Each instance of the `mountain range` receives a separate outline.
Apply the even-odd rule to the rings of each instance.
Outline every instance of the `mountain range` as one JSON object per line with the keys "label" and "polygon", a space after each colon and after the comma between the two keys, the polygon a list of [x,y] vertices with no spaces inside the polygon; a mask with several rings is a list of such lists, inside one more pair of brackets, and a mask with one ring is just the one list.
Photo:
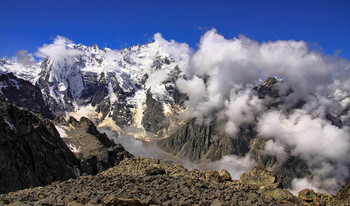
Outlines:
{"label": "mountain range", "polygon": [[[347,102],[350,97],[346,91],[348,80],[345,75],[335,76],[327,88],[306,86],[302,92],[300,84],[307,84],[301,76],[302,83],[298,83],[295,78],[264,77],[247,83],[241,79],[250,79],[242,66],[251,67],[249,62],[241,65],[232,60],[216,66],[211,62],[203,63],[208,60],[202,48],[194,53],[187,45],[165,40],[157,33],[154,41],[144,45],[138,45],[120,50],[100,49],[97,45],[89,46],[74,43],[62,37],[57,37],[53,43],[40,47],[36,55],[42,58],[38,63],[30,54],[26,54],[25,62],[19,58],[4,58],[0,60],[0,91],[3,134],[1,146],[4,153],[1,158],[1,167],[2,181],[1,193],[87,175],[95,175],[120,163],[123,159],[141,155],[183,165],[188,168],[228,170],[233,178],[257,166],[263,170],[268,170],[280,181],[281,187],[290,189],[294,194],[305,187],[321,192],[335,193],[350,180],[349,170],[350,162],[345,158],[350,150],[349,130],[350,122],[350,106]],[[66,165],[57,172],[55,164]],[[4,178],[15,172],[19,177]],[[239,68],[236,74],[226,68]],[[211,53],[213,61],[219,57]],[[45,159],[39,155],[50,153]],[[326,83],[325,77],[316,76]],[[5,162],[18,162],[17,166]],[[205,71],[206,67],[212,65],[211,70]],[[199,55],[205,58],[198,61]],[[22,167],[29,163],[33,166]]]}

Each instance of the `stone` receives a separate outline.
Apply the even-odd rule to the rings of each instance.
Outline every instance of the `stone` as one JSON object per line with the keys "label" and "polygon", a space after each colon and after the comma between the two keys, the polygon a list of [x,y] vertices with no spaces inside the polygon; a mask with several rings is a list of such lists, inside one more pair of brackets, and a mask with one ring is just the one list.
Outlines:
{"label": "stone", "polygon": [[146,174],[154,176],[152,175],[161,175],[166,173],[166,171],[162,168],[157,167],[153,167],[151,168],[147,170],[146,169]]}
{"label": "stone", "polygon": [[303,200],[307,202],[312,202],[314,199],[315,195],[316,195],[314,191],[310,189],[303,189],[305,190],[301,190],[298,194],[298,197]]}
{"label": "stone", "polygon": [[289,191],[278,188],[268,188],[263,194],[272,198],[278,201],[282,202],[299,203],[300,201],[298,198],[291,193]]}
{"label": "stone", "polygon": [[255,167],[249,171],[244,173],[240,175],[240,182],[244,184],[252,184],[256,185],[261,186],[276,188],[281,188],[282,186],[281,182],[280,182],[272,172],[268,171],[263,168],[259,166],[257,167]]}
{"label": "stone", "polygon": [[223,181],[231,181],[232,179],[230,173],[226,170],[225,169],[221,169],[219,172],[219,175]]}
{"label": "stone", "polygon": [[205,179],[210,181],[221,182],[222,182],[222,180],[218,172],[217,171],[209,170],[205,172]]}
{"label": "stone", "polygon": [[107,197],[102,200],[103,205],[108,206],[140,206],[144,205],[140,200],[134,199],[127,199],[112,197]]}
{"label": "stone", "polygon": [[69,206],[83,206],[83,204],[78,203],[74,201],[70,202],[66,205]]}

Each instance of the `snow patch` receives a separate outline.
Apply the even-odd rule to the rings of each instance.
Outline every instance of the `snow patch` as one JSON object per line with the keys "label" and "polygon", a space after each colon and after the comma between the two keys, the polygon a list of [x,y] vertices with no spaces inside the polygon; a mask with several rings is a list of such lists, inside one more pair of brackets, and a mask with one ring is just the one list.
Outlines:
{"label": "snow patch", "polygon": [[3,118],[5,123],[9,126],[11,130],[15,130],[16,129],[13,124],[8,121],[4,116]]}
{"label": "snow patch", "polygon": [[165,116],[168,116],[166,117],[171,116],[173,115],[173,113],[172,106],[169,104],[163,104],[163,109]]}
{"label": "snow patch", "polygon": [[134,121],[134,126],[139,128],[143,128],[142,121],[142,119],[144,111],[144,106],[146,99],[146,95],[144,90],[138,90],[133,98],[130,98],[127,100],[129,104],[136,106],[134,112],[133,123]]}
{"label": "snow patch", "polygon": [[90,104],[83,106],[78,107],[76,111],[70,113],[69,116],[71,116],[78,120],[80,120],[80,118],[84,116],[93,121],[93,120],[98,119],[101,117],[95,110],[96,110],[96,107],[94,107]]}
{"label": "snow patch", "polygon": [[110,81],[108,84],[108,89],[109,99],[112,106],[118,99],[115,93],[114,92],[112,85],[112,84]]}
{"label": "snow patch", "polygon": [[71,151],[71,152],[75,153],[79,153],[80,152],[78,148],[74,145],[72,143],[68,143],[66,144]]}
{"label": "snow patch", "polygon": [[66,132],[64,131],[66,130],[61,127],[56,125],[55,126],[55,127],[59,134],[61,138],[68,138],[68,136]]}

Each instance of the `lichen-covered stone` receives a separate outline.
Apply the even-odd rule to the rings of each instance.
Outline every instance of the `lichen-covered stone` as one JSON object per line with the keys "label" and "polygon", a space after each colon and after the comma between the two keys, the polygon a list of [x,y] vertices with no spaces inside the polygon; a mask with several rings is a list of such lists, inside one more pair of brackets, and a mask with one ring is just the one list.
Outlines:
{"label": "lichen-covered stone", "polygon": [[282,186],[281,183],[272,172],[268,171],[263,168],[259,166],[257,167],[255,167],[251,170],[240,175],[240,181],[245,184],[252,184],[260,186],[270,187],[275,188],[279,188]]}
{"label": "lichen-covered stone", "polygon": [[232,179],[231,175],[230,174],[227,170],[223,169],[222,168],[219,172],[219,175],[223,181],[231,181]]}

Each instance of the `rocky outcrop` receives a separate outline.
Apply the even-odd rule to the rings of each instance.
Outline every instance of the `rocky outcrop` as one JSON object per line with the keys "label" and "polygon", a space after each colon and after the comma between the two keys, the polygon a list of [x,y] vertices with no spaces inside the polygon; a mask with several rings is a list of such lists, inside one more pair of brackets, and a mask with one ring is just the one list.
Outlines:
{"label": "rocky outcrop", "polygon": [[161,130],[167,128],[169,124],[168,123],[165,116],[163,111],[163,107],[161,103],[152,97],[150,90],[148,90],[146,96],[146,100],[145,105],[146,103],[146,108],[143,114],[142,123],[145,130],[151,132],[155,134]]}
{"label": "rocky outcrop", "polygon": [[63,120],[56,120],[56,122],[61,122],[60,124],[62,128],[66,128],[66,136],[62,137],[62,138],[71,149],[80,161],[80,171],[82,175],[94,175],[100,172],[116,165],[123,159],[132,157],[132,155],[125,150],[120,144],[116,144],[108,138],[106,134],[101,134],[90,120],[84,117],[82,117],[78,122],[74,117],[70,117],[67,123]]}
{"label": "rocky outcrop", "polygon": [[54,116],[49,107],[45,102],[39,87],[34,85],[28,81],[15,77],[11,72],[6,74],[0,74],[0,97],[5,101],[9,102],[14,103],[18,106],[27,108],[38,112],[42,114],[46,117],[52,119]]}
{"label": "rocky outcrop", "polygon": [[192,119],[185,124],[173,134],[166,138],[159,141],[158,144],[162,149],[172,154],[183,158],[187,158],[192,161],[196,161],[205,159],[209,159],[213,161],[221,159],[223,156],[233,154],[243,156],[249,151],[249,147],[250,139],[254,137],[254,133],[250,124],[242,125],[237,138],[232,138],[223,132],[222,125],[218,122],[213,122],[208,125],[201,125],[197,124],[195,119]]}
{"label": "rocky outcrop", "polygon": [[[141,205],[315,205],[314,202],[310,203],[309,198],[305,199],[304,196],[297,197],[285,190],[274,186],[276,181],[278,182],[272,174],[259,168],[253,170],[247,174],[242,175],[243,179],[239,180],[229,180],[223,181],[219,179],[210,177],[218,177],[215,172],[211,171],[203,172],[195,169],[187,170],[181,166],[171,164],[157,160],[138,157],[137,158],[125,159],[118,165],[94,176],[83,176],[77,179],[72,179],[61,182],[56,182],[44,187],[32,188],[20,191],[0,195],[0,204],[4,205],[14,203],[18,204],[39,205]],[[349,205],[349,201],[340,200],[333,196],[328,195],[328,201],[321,205]],[[324,194],[317,193],[313,193],[319,198]],[[264,172],[261,176],[258,171]],[[162,171],[160,172],[150,172],[148,171]],[[259,175],[258,179],[254,175]],[[258,185],[252,183],[259,183]]]}
{"label": "rocky outcrop", "polygon": [[256,167],[251,170],[247,172],[240,175],[240,181],[245,184],[252,184],[256,185],[260,187],[262,186],[276,188],[282,188],[282,187],[281,183],[273,173],[264,169],[263,167]]}
{"label": "rocky outcrop", "polygon": [[76,169],[79,162],[60,137],[53,124],[47,120],[42,120],[35,114],[25,109],[21,109],[10,103],[0,101],[0,189],[0,193],[8,192],[33,186],[46,185],[55,181],[64,180],[76,177]]}

